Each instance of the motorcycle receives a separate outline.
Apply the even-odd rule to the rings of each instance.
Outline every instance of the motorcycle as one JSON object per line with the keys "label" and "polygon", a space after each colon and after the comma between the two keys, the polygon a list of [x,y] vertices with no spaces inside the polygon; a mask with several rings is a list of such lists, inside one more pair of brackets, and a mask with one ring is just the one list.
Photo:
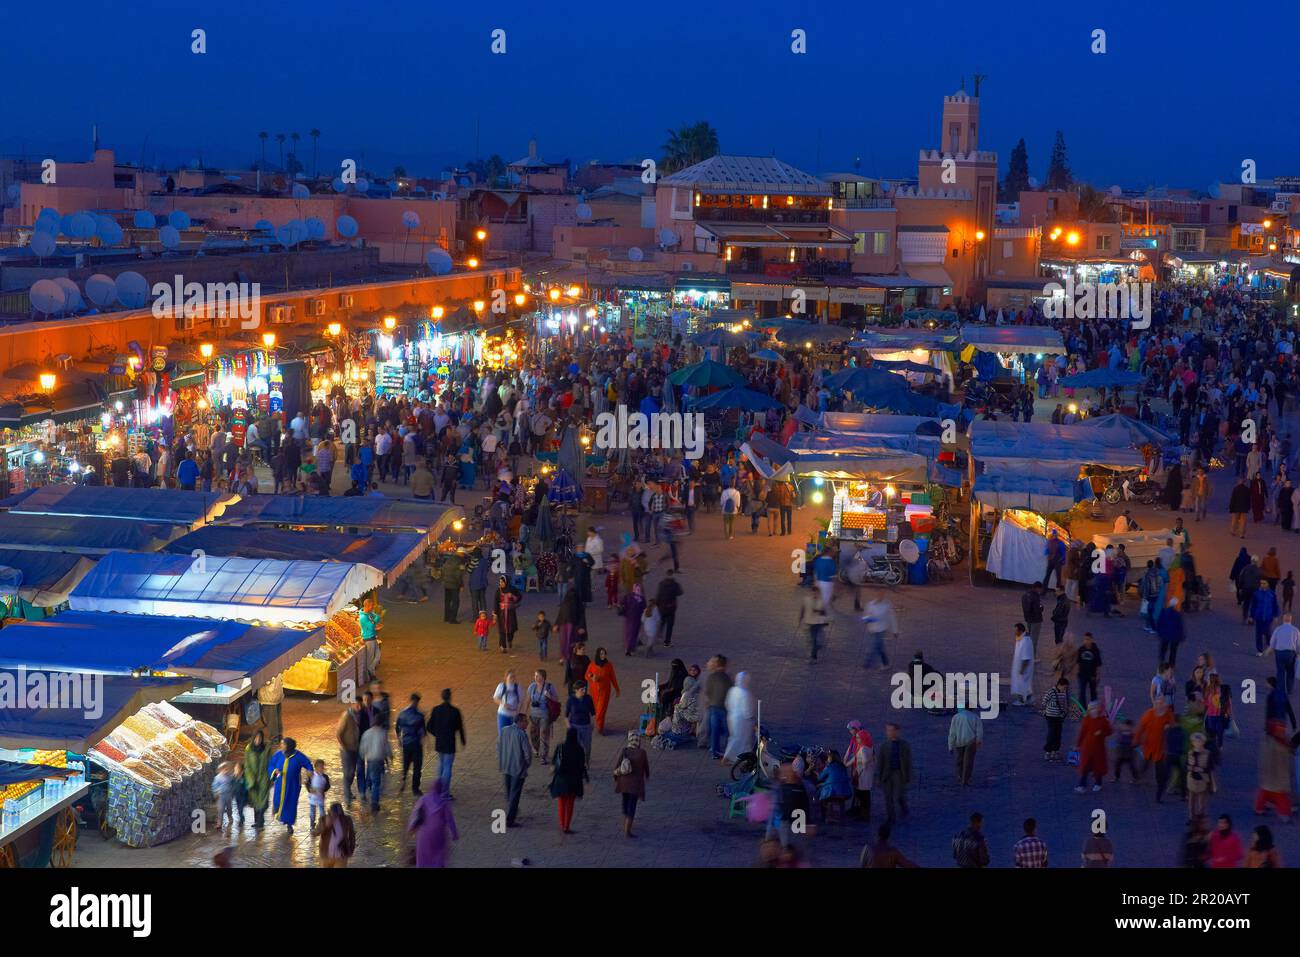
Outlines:
{"label": "motorcycle", "polygon": [[891,588],[895,587],[904,580],[906,572],[903,560],[896,554],[870,554],[860,548],[841,570],[841,580],[851,585],[876,584],[883,584]]}

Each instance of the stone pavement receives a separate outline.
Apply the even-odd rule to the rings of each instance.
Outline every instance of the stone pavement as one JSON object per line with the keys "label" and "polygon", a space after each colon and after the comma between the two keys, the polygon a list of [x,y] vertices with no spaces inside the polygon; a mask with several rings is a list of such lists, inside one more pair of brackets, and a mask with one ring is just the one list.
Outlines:
{"label": "stone pavement", "polygon": [[[621,655],[621,619],[598,602],[588,610],[592,643],[609,647],[623,692],[611,707],[607,737],[595,739],[591,785],[576,811],[573,836],[560,835],[545,768],[534,767],[524,791],[519,829],[493,834],[490,816],[505,804],[495,762],[495,709],[490,696],[505,667],[514,667],[525,685],[538,661],[527,624],[542,609],[555,619],[555,595],[526,594],[520,609],[521,631],[514,656],[478,651],[468,625],[443,624],[440,587],[427,604],[389,604],[381,674],[398,710],[412,689],[423,694],[426,711],[446,686],[465,715],[469,745],[457,758],[453,788],[460,838],[452,854],[452,866],[499,867],[525,857],[538,867],[743,866],[754,862],[762,828],[726,818],[727,801],[714,793],[728,772],[701,750],[651,751],[649,798],[638,811],[636,840],[625,840],[611,770],[625,733],[638,719],[640,682],[666,673],[672,656],[701,665],[716,651],[730,657],[732,674],[747,670],[775,740],[844,748],[846,722],[857,717],[880,742],[885,720],[900,720],[913,749],[912,820],[895,828],[895,841],[905,854],[926,866],[952,866],[951,839],[974,809],[983,812],[994,866],[1007,866],[1024,817],[1035,816],[1055,866],[1077,867],[1093,809],[1105,809],[1118,866],[1174,866],[1187,810],[1175,798],[1155,806],[1152,779],[1108,786],[1100,793],[1074,794],[1075,769],[1043,762],[1044,721],[1031,710],[1006,708],[985,726],[985,743],[977,758],[974,787],[959,790],[946,744],[947,718],[891,710],[889,674],[862,667],[864,644],[848,593],[836,595],[837,615],[821,660],[811,664],[794,625],[799,597],[789,555],[826,512],[810,507],[796,513],[794,537],[750,536],[747,524],[727,543],[718,514],[697,514],[697,532],[681,542],[683,596],[674,646],[649,659]],[[973,587],[960,576],[955,584],[899,588],[889,596],[898,612],[901,637],[890,645],[891,664],[904,665],[917,648],[941,671],[990,671],[1008,675],[1021,590],[1012,586]],[[1272,659],[1253,657],[1253,629],[1241,626],[1226,577],[1239,543],[1228,535],[1225,507],[1232,477],[1213,472],[1215,508],[1207,522],[1190,524],[1199,571],[1214,587],[1214,609],[1186,616],[1189,638],[1180,652],[1179,689],[1197,652],[1207,649],[1233,684],[1273,674]],[[236,866],[312,865],[316,842],[307,834],[305,799],[294,838],[273,822],[262,832],[191,835],[159,848],[134,850],[84,834],[76,866],[209,866],[212,854],[228,843],[237,845]],[[1071,632],[1093,631],[1104,653],[1103,677],[1134,721],[1143,711],[1156,660],[1156,641],[1142,631],[1131,596],[1122,619],[1100,619],[1073,612]],[[1251,812],[1263,711],[1261,703],[1236,705],[1242,738],[1229,740],[1211,813],[1229,812],[1244,835],[1258,822]],[[398,793],[390,774],[379,815],[353,808],[360,845],[352,866],[398,866],[412,796]],[[323,756],[337,783],[340,772],[332,730],[340,708],[335,702],[290,694],[284,708],[284,726],[308,756]],[[872,825],[852,822],[821,827],[808,844],[814,865],[851,867],[883,812],[878,791]],[[1250,525],[1247,542],[1253,551],[1277,544],[1283,571],[1300,568],[1300,538],[1270,524]],[[1300,838],[1271,818],[1285,863],[1300,860]],[[631,523],[622,515],[598,517],[611,552]],[[1134,517],[1148,530],[1171,525],[1169,513],[1137,506]],[[665,549],[650,548],[652,589],[662,573]],[[1045,661],[1036,670],[1035,695],[1045,691],[1049,667]],[[554,659],[547,664],[553,679],[563,672]],[[426,780],[437,763],[429,747]]]}

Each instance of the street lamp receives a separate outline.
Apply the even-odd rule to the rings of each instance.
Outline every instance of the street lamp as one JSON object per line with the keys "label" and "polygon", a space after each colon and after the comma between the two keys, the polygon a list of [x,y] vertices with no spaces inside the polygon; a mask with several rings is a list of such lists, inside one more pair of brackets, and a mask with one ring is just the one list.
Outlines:
{"label": "street lamp", "polygon": [[394,331],[397,325],[397,317],[390,315],[383,318],[383,324],[385,329],[390,333]]}
{"label": "street lamp", "polygon": [[549,298],[553,301],[557,301],[560,297],[560,290],[557,288],[552,288],[549,292]]}
{"label": "street lamp", "polygon": [[975,238],[977,242],[981,242],[985,239],[986,235],[985,231],[981,229],[977,229],[975,233]]}
{"label": "street lamp", "polygon": [[576,298],[580,296],[582,291],[580,286],[575,284],[568,288],[568,295],[573,298]]}
{"label": "street lamp", "polygon": [[272,332],[267,332],[262,335],[262,342],[267,350],[274,348],[276,341],[276,334]]}
{"label": "street lamp", "polygon": [[1080,241],[1080,234],[1076,231],[1072,231],[1067,234],[1066,241],[1069,246],[1077,246]]}
{"label": "street lamp", "polygon": [[486,240],[487,236],[486,230],[480,228],[476,231],[475,236],[476,240],[480,242],[480,243]]}
{"label": "street lamp", "polygon": [[328,324],[327,329],[328,334],[332,337],[337,337],[341,334],[342,328],[341,323],[336,321]]}
{"label": "street lamp", "polygon": [[439,320],[443,318],[445,311],[443,306],[434,306],[431,310],[431,317],[435,320]]}
{"label": "street lamp", "polygon": [[471,269],[476,269],[479,264],[478,258],[470,257],[467,261],[467,266]]}
{"label": "street lamp", "polygon": [[199,345],[199,352],[202,358],[206,360],[210,359],[214,352],[214,345],[206,342]]}
{"label": "street lamp", "polygon": [[57,380],[56,375],[51,372],[44,372],[39,374],[39,382],[41,387],[46,393],[50,393],[54,390]]}
{"label": "street lamp", "polygon": [[475,300],[473,303],[473,308],[475,312],[482,312],[485,307],[485,302],[482,300]]}
{"label": "street lamp", "polygon": [[514,297],[514,301],[517,306],[523,306],[526,300],[526,296],[522,293],[517,293]]}

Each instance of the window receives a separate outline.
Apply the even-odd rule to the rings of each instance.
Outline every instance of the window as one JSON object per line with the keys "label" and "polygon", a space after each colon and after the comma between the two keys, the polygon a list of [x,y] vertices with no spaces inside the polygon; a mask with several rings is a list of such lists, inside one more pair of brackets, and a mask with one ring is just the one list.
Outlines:
{"label": "window", "polygon": [[949,126],[949,135],[950,139],[949,152],[954,153],[959,152],[960,136],[960,123],[952,122]]}
{"label": "window", "polygon": [[1003,248],[1002,255],[1003,259],[1011,259],[1014,255],[1014,246],[1013,242],[1008,240],[1003,242]]}
{"label": "window", "polygon": [[873,230],[869,231],[855,231],[855,241],[853,250],[855,254],[884,255],[888,253],[888,232],[880,230]]}
{"label": "window", "polygon": [[1057,200],[1054,196],[1047,199],[1047,211],[1052,214],[1056,213],[1058,207],[1057,204]]}
{"label": "window", "polygon": [[1101,251],[1105,251],[1111,249],[1111,236],[1108,234],[1101,234],[1096,237],[1096,250]]}
{"label": "window", "polygon": [[674,211],[685,213],[690,211],[691,205],[691,195],[689,190],[674,188]]}

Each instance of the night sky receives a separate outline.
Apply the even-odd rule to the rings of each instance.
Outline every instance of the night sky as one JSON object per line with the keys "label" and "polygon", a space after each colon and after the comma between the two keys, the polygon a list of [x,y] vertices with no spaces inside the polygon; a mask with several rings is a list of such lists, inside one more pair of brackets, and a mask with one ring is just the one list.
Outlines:
{"label": "night sky", "polygon": [[[276,161],[275,132],[303,134],[300,156],[311,169],[310,128],[319,127],[322,171],[351,156],[381,175],[401,163],[411,174],[428,175],[480,153],[518,159],[534,136],[544,159],[632,161],[659,156],[667,127],[703,119],[717,127],[724,152],[776,155],[812,172],[859,170],[868,176],[915,176],[917,148],[938,146],[940,101],[976,72],[983,73],[981,147],[999,151],[1002,170],[1018,137],[1027,140],[1032,176],[1042,177],[1056,128],[1064,131],[1075,176],[1103,186],[1182,186],[1197,189],[1239,177],[1242,158],[1256,159],[1260,178],[1300,171],[1300,104],[1285,43],[1270,57],[1268,39],[1282,40],[1292,16],[1281,2],[1232,9],[1201,0],[1172,4],[1093,2],[1077,12],[1044,2],[837,4],[823,2],[543,3],[229,2],[216,4],[145,0],[116,4],[73,0],[55,5],[17,4],[3,14],[3,30],[22,41],[6,43],[6,97],[0,100],[0,153],[85,159],[92,122],[124,161],[246,166],[260,155],[259,129],[272,133],[267,158]],[[808,31],[807,55],[789,52],[794,27]],[[507,30],[507,54],[490,54],[490,32]],[[207,30],[208,53],[192,55],[190,31]],[[1090,53],[1092,29],[1106,29],[1108,53]]]}

